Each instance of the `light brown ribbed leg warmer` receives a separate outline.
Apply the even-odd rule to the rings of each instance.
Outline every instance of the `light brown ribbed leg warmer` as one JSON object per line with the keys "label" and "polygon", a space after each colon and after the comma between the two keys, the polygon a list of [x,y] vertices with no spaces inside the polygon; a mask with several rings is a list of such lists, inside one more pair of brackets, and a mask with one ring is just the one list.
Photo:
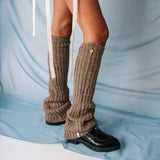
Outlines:
{"label": "light brown ribbed leg warmer", "polygon": [[66,118],[66,113],[69,108],[71,105],[71,103],[69,99],[69,89],[67,85],[67,80],[69,64],[69,50],[70,38],[66,38],[58,37],[52,35],[53,53],[54,66],[55,70],[56,78],[51,79],[51,74],[49,64],[49,55],[48,53],[48,58],[49,78],[49,97],[46,97],[43,102],[43,108],[44,112],[46,112],[45,116],[45,120],[49,122],[54,122],[52,123],[60,122],[64,121]]}
{"label": "light brown ribbed leg warmer", "polygon": [[87,43],[82,43],[80,47],[79,48],[79,52],[77,56],[75,67],[74,76],[74,83],[73,98],[73,102],[70,108],[67,112],[67,116],[65,126],[64,124],[65,132],[65,136],[64,134],[65,139],[74,139],[80,137],[84,135],[97,125],[97,121],[94,116],[95,108],[95,104],[92,100],[95,89],[96,82],[101,62],[101,60],[105,47],[97,43],[93,43],[89,42]]}

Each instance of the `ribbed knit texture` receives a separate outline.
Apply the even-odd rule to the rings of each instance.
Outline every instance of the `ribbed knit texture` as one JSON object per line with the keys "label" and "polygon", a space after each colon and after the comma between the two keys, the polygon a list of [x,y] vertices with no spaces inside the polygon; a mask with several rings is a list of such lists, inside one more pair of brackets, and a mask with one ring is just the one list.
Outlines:
{"label": "ribbed knit texture", "polygon": [[66,118],[66,113],[69,108],[71,105],[71,103],[69,99],[69,89],[67,85],[67,80],[69,64],[69,50],[70,38],[65,38],[54,36],[52,34],[53,53],[53,61],[55,70],[56,78],[51,79],[51,74],[49,64],[49,52],[48,54],[48,58],[49,78],[49,97],[46,97],[43,102],[43,108],[44,112],[46,112],[45,116],[45,120],[49,122],[53,122],[54,123],[64,121]]}
{"label": "ribbed knit texture", "polygon": [[102,57],[105,47],[97,43],[87,42],[89,43],[82,43],[80,47],[79,48],[79,53],[78,53],[75,65],[74,78],[74,79],[73,102],[70,108],[67,112],[67,116],[65,125],[63,126],[65,129],[65,136],[64,134],[65,139],[74,139],[84,135],[97,125],[97,121],[94,116],[95,108],[95,103],[92,101],[95,89],[95,87],[99,70],[101,62]]}

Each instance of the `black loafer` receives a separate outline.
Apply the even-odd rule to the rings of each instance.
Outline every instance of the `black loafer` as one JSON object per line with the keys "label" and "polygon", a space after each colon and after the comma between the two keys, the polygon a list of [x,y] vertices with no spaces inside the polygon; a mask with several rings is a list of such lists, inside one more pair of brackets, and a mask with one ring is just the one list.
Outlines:
{"label": "black loafer", "polygon": [[89,132],[85,135],[75,139],[66,140],[69,142],[75,144],[83,143],[85,145],[89,148],[95,151],[100,152],[107,152],[116,150],[120,148],[120,143],[117,139],[110,135],[105,133],[98,128],[98,126],[95,127]]}
{"label": "black loafer", "polygon": [[57,122],[55,123],[46,121],[46,124],[51,125],[56,125],[54,126],[60,125],[65,123],[65,121],[61,122]]}

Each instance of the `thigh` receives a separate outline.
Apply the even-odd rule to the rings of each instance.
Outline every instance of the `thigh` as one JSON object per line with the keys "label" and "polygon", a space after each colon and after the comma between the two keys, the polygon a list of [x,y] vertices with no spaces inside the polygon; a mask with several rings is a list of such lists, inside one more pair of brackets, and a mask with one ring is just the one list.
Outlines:
{"label": "thigh", "polygon": [[[78,0],[78,8],[77,21],[81,28],[83,32],[84,36],[84,38],[86,37],[90,37],[90,35],[97,34],[97,36],[103,33],[101,32],[104,31],[106,35],[107,33],[108,35],[108,28],[102,13],[98,0]],[[72,13],[73,15],[73,0],[65,0],[66,3],[68,7]]]}
{"label": "thigh", "polygon": [[62,36],[68,38],[70,36],[72,29],[72,14],[68,8],[65,2],[65,0],[53,0],[53,13],[52,30],[52,34],[56,36]]}

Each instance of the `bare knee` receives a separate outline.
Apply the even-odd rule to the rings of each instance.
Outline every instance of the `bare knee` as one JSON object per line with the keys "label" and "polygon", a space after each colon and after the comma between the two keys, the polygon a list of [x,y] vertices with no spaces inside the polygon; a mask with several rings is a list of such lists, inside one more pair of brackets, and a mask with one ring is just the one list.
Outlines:
{"label": "bare knee", "polygon": [[70,17],[66,18],[68,17],[64,17],[64,19],[60,19],[56,18],[58,19],[54,18],[56,19],[53,18],[52,29],[52,35],[58,36],[60,37],[69,38],[71,36],[72,30],[72,18]]}
{"label": "bare knee", "polygon": [[[100,7],[98,0],[79,0],[78,7],[77,21],[83,33],[83,38],[84,38],[83,42],[93,42],[98,43],[104,46],[109,36],[109,32],[108,27],[105,20]],[[72,0],[65,0],[67,4],[70,7],[70,11],[73,7],[73,5]]]}
{"label": "bare knee", "polygon": [[108,27],[99,27],[99,28],[95,30],[93,29],[91,29],[83,31],[83,35],[84,39],[83,41],[84,43],[91,42],[97,43],[101,45],[105,46],[106,43],[108,38],[109,38],[109,31]]}

